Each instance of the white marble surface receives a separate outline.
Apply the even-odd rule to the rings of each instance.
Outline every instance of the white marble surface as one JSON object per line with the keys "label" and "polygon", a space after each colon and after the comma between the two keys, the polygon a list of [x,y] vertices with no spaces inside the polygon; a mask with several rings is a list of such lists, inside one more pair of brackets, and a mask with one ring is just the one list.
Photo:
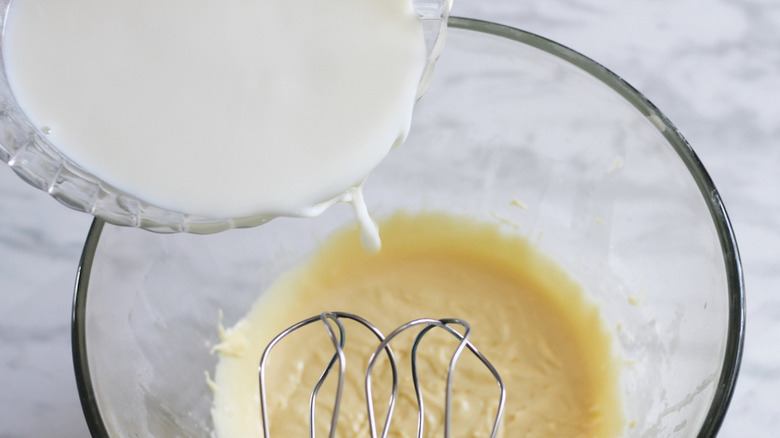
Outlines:
{"label": "white marble surface", "polygon": [[[739,384],[720,435],[726,437],[774,437],[780,429],[780,408],[776,402],[780,387],[780,298],[774,290],[780,282],[780,101],[780,2],[773,0],[456,0],[454,14],[500,22],[544,35],[588,55],[622,76],[655,103],[678,127],[694,147],[716,183],[732,219],[742,254],[748,298],[748,321],[746,347]],[[88,436],[72,375],[69,332],[71,292],[82,244],[91,218],[69,210],[17,178],[6,166],[0,166],[0,389],[0,438]]]}

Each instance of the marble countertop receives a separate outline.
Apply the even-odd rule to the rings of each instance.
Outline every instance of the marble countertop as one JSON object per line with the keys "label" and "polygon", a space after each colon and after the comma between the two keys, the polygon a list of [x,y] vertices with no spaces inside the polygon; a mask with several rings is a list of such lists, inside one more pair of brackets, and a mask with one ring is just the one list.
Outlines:
{"label": "marble countertop", "polygon": [[[780,409],[776,403],[780,385],[780,296],[773,292],[780,282],[780,97],[780,3],[775,0],[558,0],[456,0],[453,14],[499,22],[540,34],[580,51],[616,72],[648,97],[673,121],[691,144],[712,176],[729,212],[741,250],[747,293],[747,340],[738,386],[720,435],[726,437],[771,437],[780,429]],[[70,348],[70,299],[81,248],[92,218],[64,207],[44,193],[30,187],[5,166],[0,166],[0,389],[0,438],[88,436],[73,378]]]}

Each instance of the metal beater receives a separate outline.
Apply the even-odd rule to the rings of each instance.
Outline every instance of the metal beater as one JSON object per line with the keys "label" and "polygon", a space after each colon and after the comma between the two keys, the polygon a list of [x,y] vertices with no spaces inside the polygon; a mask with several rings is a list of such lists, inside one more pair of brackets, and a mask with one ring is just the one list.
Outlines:
{"label": "metal beater", "polygon": [[[423,438],[425,408],[418,378],[417,359],[417,349],[423,337],[435,328],[443,329],[458,339],[459,343],[450,359],[446,378],[444,420],[444,437],[449,438],[451,425],[452,391],[454,370],[459,358],[465,349],[471,351],[487,368],[498,383],[499,393],[499,402],[494,419],[490,437],[496,438],[503,415],[506,395],[504,384],[496,369],[477,349],[469,340],[471,328],[467,322],[459,319],[416,319],[400,326],[386,336],[375,326],[362,317],[350,313],[340,312],[325,312],[294,324],[275,337],[264,350],[258,369],[261,413],[264,437],[270,438],[267,397],[266,392],[266,368],[269,355],[278,342],[291,333],[303,327],[318,321],[322,322],[335,350],[334,354],[314,387],[309,400],[309,415],[310,437],[315,438],[315,407],[317,396],[327,377],[338,361],[339,367],[338,385],[336,391],[333,412],[330,423],[329,437],[334,438],[338,420],[343,390],[346,366],[345,343],[345,330],[341,320],[346,319],[357,322],[372,332],[377,339],[378,345],[369,359],[365,375],[365,392],[370,433],[372,438],[387,437],[398,394],[398,370],[395,356],[390,346],[390,342],[401,333],[416,327],[422,327],[414,339],[411,351],[411,371],[418,406],[417,438]],[[371,383],[374,367],[383,350],[390,365],[392,376],[392,389],[381,434],[377,435],[377,429]],[[451,326],[460,326],[463,330],[462,334]]]}

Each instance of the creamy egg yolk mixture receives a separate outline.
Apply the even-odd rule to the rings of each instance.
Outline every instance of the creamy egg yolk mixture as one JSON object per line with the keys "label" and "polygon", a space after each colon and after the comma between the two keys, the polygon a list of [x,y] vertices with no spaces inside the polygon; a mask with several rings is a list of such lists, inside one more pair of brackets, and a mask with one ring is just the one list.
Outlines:
{"label": "creamy egg yolk mixture", "polygon": [[[242,322],[221,333],[220,358],[215,376],[214,423],[220,438],[262,436],[259,405],[257,368],[263,349],[276,334],[298,321],[325,311],[345,311],[363,316],[386,333],[411,319],[455,317],[467,320],[472,325],[472,342],[496,366],[506,385],[507,399],[501,437],[613,437],[621,435],[624,427],[619,382],[619,371],[611,339],[595,304],[588,300],[581,288],[524,239],[501,232],[495,225],[433,213],[416,215],[398,214],[380,223],[385,245],[379,253],[369,254],[361,249],[356,229],[345,230],[328,239],[311,259],[282,276],[257,302]],[[308,398],[333,349],[321,325],[314,324],[284,339],[273,352],[268,369],[271,434],[278,437],[308,436]],[[453,436],[474,437],[488,436],[498,402],[498,385],[485,367],[467,352],[456,367],[453,412]],[[359,326],[346,323],[347,380],[337,436],[368,436],[363,378],[368,358],[377,345],[375,337]],[[444,388],[444,375],[456,344],[454,337],[438,332],[426,338],[419,352],[426,410],[426,436],[442,436]],[[390,437],[416,437],[416,407],[408,363],[412,335],[393,343],[401,374],[401,393],[391,427]],[[385,362],[374,373],[376,410],[381,428],[391,375]],[[330,379],[319,397],[317,412],[318,435],[327,433],[335,379]]]}

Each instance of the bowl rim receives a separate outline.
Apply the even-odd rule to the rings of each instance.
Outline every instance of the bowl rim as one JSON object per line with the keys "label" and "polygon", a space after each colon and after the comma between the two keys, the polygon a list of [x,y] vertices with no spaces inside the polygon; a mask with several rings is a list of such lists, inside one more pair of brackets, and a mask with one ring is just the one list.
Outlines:
{"label": "bowl rim", "polygon": [[[694,179],[708,208],[717,232],[725,267],[728,292],[728,323],[725,349],[715,394],[697,436],[701,438],[717,436],[733,395],[741,363],[744,346],[746,310],[743,272],[736,238],[723,202],[712,180],[698,157],[676,127],[641,93],[613,72],[595,61],[572,49],[541,36],[523,30],[492,22],[468,18],[451,16],[448,20],[449,27],[483,33],[513,40],[546,52],[583,70],[615,91],[643,114],[655,121],[661,133],[677,153]],[[86,315],[89,279],[94,258],[102,231],[106,222],[102,219],[94,218],[85,242],[77,271],[72,310],[71,335],[74,372],[82,408],[91,436],[97,438],[110,438],[109,434],[98,405],[90,373],[86,341]]]}

